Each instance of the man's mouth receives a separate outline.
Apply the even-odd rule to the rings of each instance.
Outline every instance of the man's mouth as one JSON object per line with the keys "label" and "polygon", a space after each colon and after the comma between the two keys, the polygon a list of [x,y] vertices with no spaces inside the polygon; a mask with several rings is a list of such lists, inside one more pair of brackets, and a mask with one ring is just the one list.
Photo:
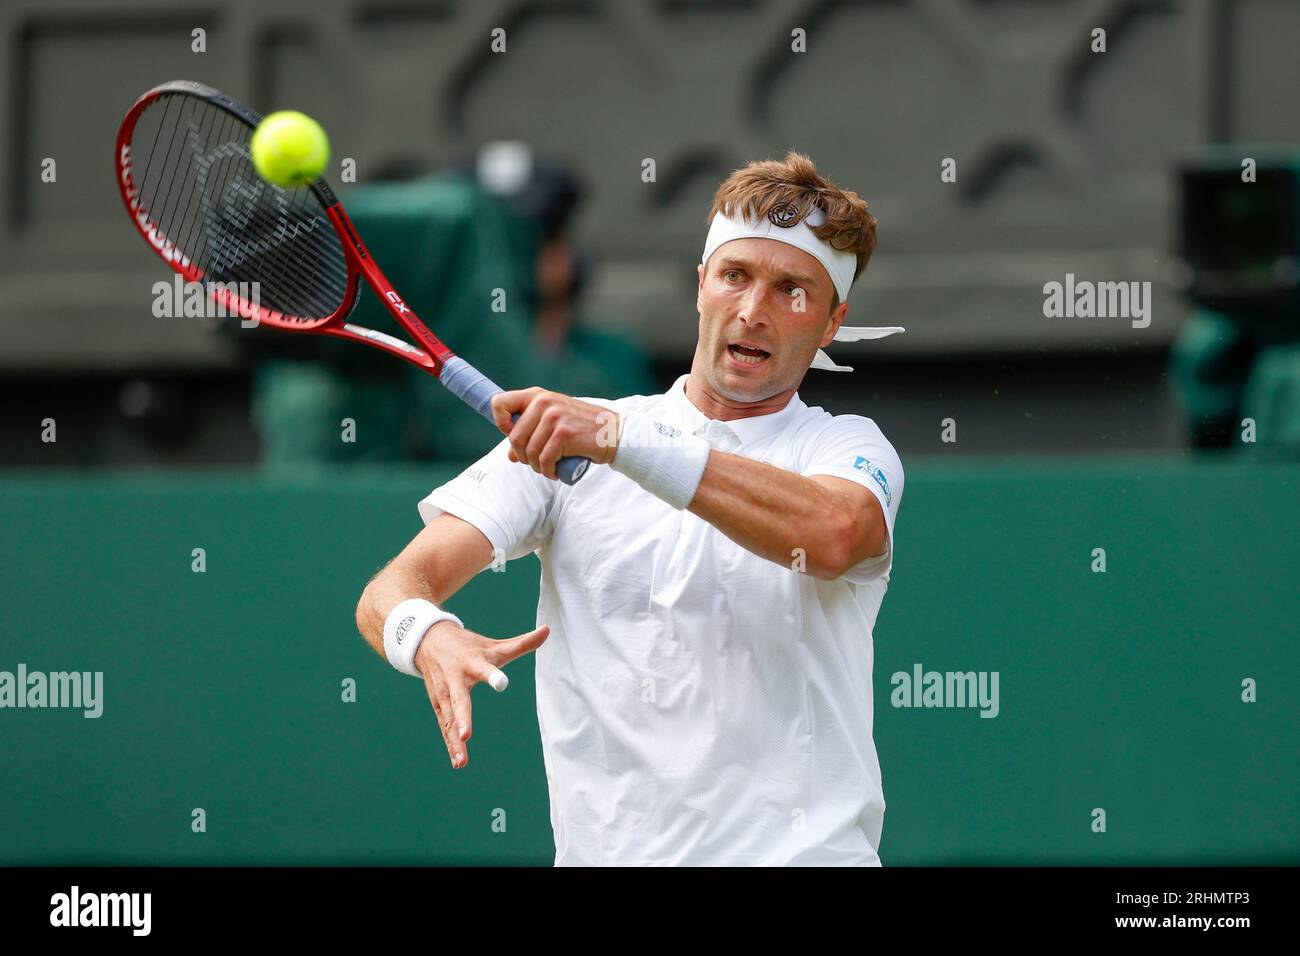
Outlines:
{"label": "man's mouth", "polygon": [[727,346],[728,352],[735,361],[743,365],[754,366],[761,364],[770,357],[770,353],[761,349],[740,344],[732,343]]}

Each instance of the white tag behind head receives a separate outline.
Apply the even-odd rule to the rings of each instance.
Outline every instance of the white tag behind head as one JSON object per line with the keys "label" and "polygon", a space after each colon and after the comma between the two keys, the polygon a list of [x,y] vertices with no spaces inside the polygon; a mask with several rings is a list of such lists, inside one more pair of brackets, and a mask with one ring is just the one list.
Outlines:
{"label": "white tag behind head", "polygon": [[810,366],[810,368],[820,369],[830,371],[850,372],[854,369],[849,366],[838,365],[833,361],[825,351],[819,349]]}
{"label": "white tag behind head", "polygon": [[[905,331],[904,327],[851,327],[841,326],[834,337],[833,341],[858,341],[882,338],[889,335]],[[819,349],[810,367],[823,370],[846,372],[853,371],[853,367],[836,364],[825,351]]]}
{"label": "white tag behind head", "polygon": [[856,341],[882,338],[892,334],[904,332],[904,327],[855,327],[841,326],[834,337],[834,341]]}

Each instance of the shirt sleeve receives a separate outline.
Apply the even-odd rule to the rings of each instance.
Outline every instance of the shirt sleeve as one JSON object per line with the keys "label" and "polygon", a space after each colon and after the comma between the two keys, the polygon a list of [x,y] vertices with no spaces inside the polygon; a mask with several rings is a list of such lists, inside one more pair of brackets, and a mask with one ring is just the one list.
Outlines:
{"label": "shirt sleeve", "polygon": [[420,515],[426,525],[442,512],[450,513],[477,527],[487,537],[496,554],[508,561],[527,555],[541,546],[552,531],[551,516],[559,483],[539,474],[526,464],[511,462],[508,457],[509,441],[503,438],[493,449],[453,479],[434,489],[418,506]]}
{"label": "shirt sleeve", "polygon": [[807,464],[802,471],[803,476],[828,475],[856,482],[871,491],[880,503],[885,518],[886,532],[885,550],[878,556],[866,558],[842,576],[851,583],[862,584],[887,576],[892,567],[894,552],[894,526],[904,487],[904,473],[900,457],[872,419],[854,415],[834,416],[831,424],[818,435]]}

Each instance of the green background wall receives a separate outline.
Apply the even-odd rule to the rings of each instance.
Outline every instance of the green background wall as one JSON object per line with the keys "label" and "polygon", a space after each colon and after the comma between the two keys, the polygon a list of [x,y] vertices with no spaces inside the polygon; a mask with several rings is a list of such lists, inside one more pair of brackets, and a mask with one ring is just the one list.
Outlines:
{"label": "green background wall", "polygon": [[[225,473],[0,479],[0,563],[4,579],[0,669],[104,671],[104,714],[94,721],[73,710],[0,710],[0,863],[250,864],[293,863],[551,863],[553,847],[535,712],[531,659],[513,664],[507,694],[477,687],[469,768],[452,772],[421,683],[392,671],[356,635],[352,613],[364,581],[419,529],[416,501],[455,471],[388,470],[290,478]],[[888,805],[880,851],[886,865],[933,863],[1262,863],[1300,860],[1300,665],[1297,563],[1300,469],[1216,462],[1095,460],[1042,463],[910,461],[892,580],[876,629],[876,735]],[[477,577],[447,605],[480,632],[505,638],[533,626],[538,563],[531,557]],[[927,669],[999,671],[1001,713],[983,720],[974,709],[894,709],[889,676],[918,662]],[[1108,573],[1089,570],[1095,546],[1107,549]],[[1240,701],[1245,677],[1258,681],[1258,703]],[[207,810],[207,833],[189,829],[194,807]],[[1107,833],[1089,829],[1095,806],[1107,810]],[[341,702],[341,681],[356,679],[358,702]],[[194,547],[206,548],[207,572],[190,571]],[[496,811],[506,811],[506,833],[491,829]]]}

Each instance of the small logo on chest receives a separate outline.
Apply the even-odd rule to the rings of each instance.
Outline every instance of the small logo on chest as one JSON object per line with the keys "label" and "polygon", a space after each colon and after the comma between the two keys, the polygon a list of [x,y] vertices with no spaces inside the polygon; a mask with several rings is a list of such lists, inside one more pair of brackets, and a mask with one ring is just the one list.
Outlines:
{"label": "small logo on chest", "polygon": [[653,423],[655,428],[658,432],[666,437],[671,438],[679,437],[681,433],[679,429],[655,420]]}

